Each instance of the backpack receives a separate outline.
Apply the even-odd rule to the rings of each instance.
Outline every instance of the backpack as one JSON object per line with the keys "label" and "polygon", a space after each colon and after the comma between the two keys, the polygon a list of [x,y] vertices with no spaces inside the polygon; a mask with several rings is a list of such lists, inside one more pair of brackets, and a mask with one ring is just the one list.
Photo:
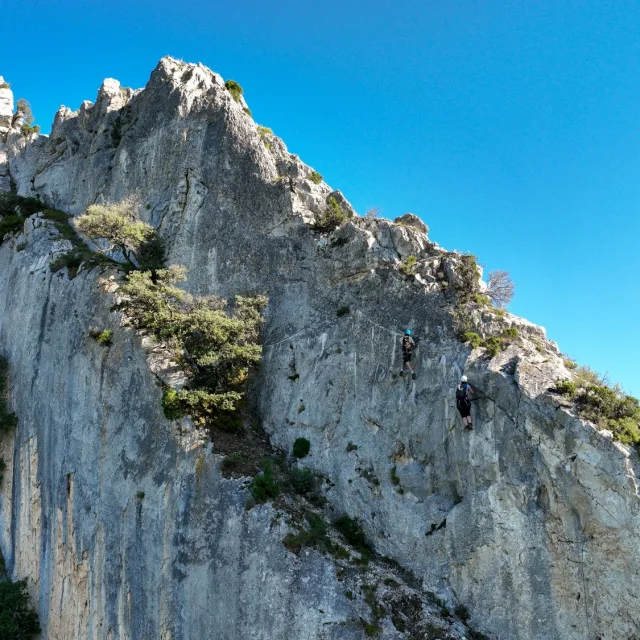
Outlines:
{"label": "backpack", "polygon": [[413,341],[411,337],[407,335],[403,336],[402,345],[403,352],[408,353],[412,352]]}
{"label": "backpack", "polygon": [[456,387],[456,401],[460,402],[464,402],[468,401],[468,391],[469,387],[468,383],[462,383]]}

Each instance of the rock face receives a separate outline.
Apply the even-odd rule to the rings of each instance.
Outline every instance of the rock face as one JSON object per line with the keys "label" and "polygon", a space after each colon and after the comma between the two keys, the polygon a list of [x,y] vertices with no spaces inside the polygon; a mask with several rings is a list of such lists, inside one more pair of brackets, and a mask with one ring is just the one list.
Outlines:
{"label": "rock face", "polygon": [[[312,172],[272,134],[259,128],[212,71],[165,57],[143,91],[123,90],[115,80],[104,81],[95,104],[85,102],[77,114],[61,108],[49,137],[8,132],[9,169],[21,195],[37,195],[49,205],[78,215],[91,203],[138,193],[144,204],[141,215],[167,239],[170,262],[188,266],[190,291],[225,295],[259,292],[269,295],[262,370],[253,392],[262,422],[274,443],[287,451],[298,436],[311,440],[311,454],[304,462],[330,480],[325,494],[331,509],[359,518],[375,550],[414,572],[424,589],[437,591],[447,603],[465,605],[476,628],[494,638],[541,639],[633,638],[639,633],[640,559],[637,455],[573,416],[546,392],[551,384],[567,374],[560,354],[541,329],[519,318],[475,311],[475,322],[486,329],[517,328],[521,338],[492,360],[456,339],[451,290],[461,276],[461,258],[434,245],[412,218],[391,221],[357,217],[341,193],[309,180]],[[36,217],[21,236],[0,246],[0,351],[12,362],[12,403],[21,420],[12,451],[11,481],[3,487],[1,547],[14,576],[28,576],[48,638],[245,638],[362,638],[360,602],[347,599],[330,560],[314,551],[299,560],[280,543],[288,528],[270,505],[246,510],[243,482],[221,478],[215,442],[205,445],[178,431],[161,414],[159,389],[138,338],[122,328],[108,351],[86,337],[89,326],[117,326],[98,273],[83,273],[73,280],[47,272],[48,261],[63,246]],[[473,408],[474,432],[463,431],[455,410],[454,386],[462,371],[481,392]],[[414,360],[418,380],[400,377],[400,336],[406,326],[421,337]],[[309,225],[333,196],[349,220],[332,233],[320,234]],[[385,617],[380,627],[383,637],[410,637]],[[450,638],[465,630],[453,624]]]}
{"label": "rock face", "polygon": [[0,75],[0,191],[5,191],[10,189],[9,170],[6,152],[6,145],[7,135],[11,126],[13,115],[13,94],[8,83],[5,82],[4,78]]}

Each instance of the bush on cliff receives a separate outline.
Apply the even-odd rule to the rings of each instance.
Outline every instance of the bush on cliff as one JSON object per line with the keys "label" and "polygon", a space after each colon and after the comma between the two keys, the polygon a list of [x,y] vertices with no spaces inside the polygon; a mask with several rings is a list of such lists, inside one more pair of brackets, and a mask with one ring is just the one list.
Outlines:
{"label": "bush on cliff", "polygon": [[330,197],[327,202],[327,205],[323,211],[317,214],[313,225],[314,230],[322,232],[331,232],[340,226],[347,218],[346,214],[342,210],[335,197]]}
{"label": "bush on cliff", "polygon": [[153,227],[138,218],[139,200],[134,196],[130,196],[117,203],[90,206],[84,215],[80,216],[75,223],[79,232],[92,240],[102,240],[108,243],[107,251],[120,250],[126,259],[139,269],[155,269],[163,267],[164,257],[164,251],[161,239]]}
{"label": "bush on cliff", "polygon": [[0,357],[0,436],[12,430],[17,424],[17,419],[16,415],[8,411],[8,363],[4,358]]}
{"label": "bush on cliff", "polygon": [[155,271],[132,271],[119,291],[123,298],[118,307],[125,311],[136,328],[148,331],[172,348],[189,373],[191,381],[189,389],[167,390],[162,403],[169,418],[190,414],[198,424],[216,425],[226,430],[234,430],[239,425],[232,419],[243,398],[250,369],[260,362],[262,349],[258,343],[263,310],[267,302],[265,297],[236,297],[232,305],[217,296],[196,297],[177,287],[177,283],[185,280],[185,268],[178,265]]}
{"label": "bush on cliff", "polygon": [[574,371],[572,380],[559,380],[549,391],[563,395],[575,403],[575,407],[580,417],[594,423],[601,429],[610,430],[616,440],[628,445],[634,445],[640,448],[640,401],[635,397],[625,394],[618,385],[611,386],[591,368],[577,365],[570,368]]}
{"label": "bush on cliff", "polygon": [[0,579],[0,637],[4,640],[30,640],[41,632],[37,614],[30,606],[26,580],[14,582],[7,579]]}

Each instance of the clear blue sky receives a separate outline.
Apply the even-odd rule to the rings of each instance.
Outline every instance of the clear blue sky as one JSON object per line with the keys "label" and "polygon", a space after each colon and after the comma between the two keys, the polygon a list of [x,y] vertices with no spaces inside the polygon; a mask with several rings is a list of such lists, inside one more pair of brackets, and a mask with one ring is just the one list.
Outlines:
{"label": "clear blue sky", "polygon": [[29,3],[2,2],[3,33],[0,42],[0,70],[17,93],[31,101],[37,120],[46,132],[60,103],[76,109],[85,98],[93,100],[103,77],[116,77],[126,86],[142,87],[159,58],[166,54],[205,65],[241,83],[256,120],[283,138],[290,149],[322,173],[329,184],[342,190],[360,213],[373,206],[381,207],[386,218],[414,211],[431,227],[431,238],[447,248],[473,252],[488,269],[507,269],[519,287],[510,310],[544,326],[564,351],[640,395],[640,368],[637,330],[640,304],[638,236],[640,227],[640,1],[502,0],[441,2],[430,0],[292,2],[184,0],[180,2],[33,0]]}

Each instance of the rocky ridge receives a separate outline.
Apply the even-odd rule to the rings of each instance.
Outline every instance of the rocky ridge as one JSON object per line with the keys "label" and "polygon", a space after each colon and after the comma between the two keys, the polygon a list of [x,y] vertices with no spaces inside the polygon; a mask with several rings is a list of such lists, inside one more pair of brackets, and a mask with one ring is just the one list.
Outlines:
{"label": "rocky ridge", "polygon": [[[307,464],[329,480],[324,492],[330,508],[358,518],[375,550],[410,570],[426,590],[436,592],[450,607],[465,606],[475,627],[497,638],[632,638],[640,625],[634,614],[639,585],[637,455],[578,419],[547,393],[553,382],[568,376],[561,354],[540,328],[509,314],[502,318],[481,305],[469,303],[469,322],[487,336],[516,328],[520,336],[494,358],[458,342],[453,289],[463,285],[462,257],[431,242],[420,220],[409,215],[395,221],[358,217],[341,193],[310,179],[312,172],[277,137],[257,125],[214,72],[165,57],[143,91],[124,89],[114,80],[104,81],[95,104],[85,102],[79,111],[59,110],[50,136],[23,136],[16,126],[6,132],[10,174],[21,195],[38,195],[48,205],[79,215],[91,202],[116,201],[136,191],[146,203],[141,214],[167,239],[170,262],[187,265],[191,291],[226,295],[260,291],[269,295],[262,373],[254,388],[254,402],[273,443],[288,452],[298,436],[312,442]],[[267,504],[245,512],[243,482],[222,479],[215,447],[186,438],[160,415],[159,391],[135,335],[118,329],[114,345],[98,359],[86,337],[90,325],[118,325],[92,271],[72,280],[48,272],[50,257],[64,248],[39,217],[28,222],[24,235],[0,247],[0,347],[15,368],[13,400],[21,420],[13,449],[12,481],[1,502],[2,548],[16,575],[28,575],[50,637],[207,637],[211,624],[221,624],[217,637],[361,637],[371,613],[345,597],[331,560],[306,550],[303,567],[280,542],[287,529]],[[483,393],[475,405],[475,432],[465,433],[456,422],[453,388],[462,370]],[[411,325],[423,338],[417,352],[418,380],[398,378],[400,330]],[[348,220],[329,234],[311,228],[332,197]],[[385,637],[410,637],[383,615],[379,632]],[[463,637],[464,627],[439,621],[450,637]],[[420,596],[423,621],[434,624],[427,596]],[[282,598],[293,598],[294,616],[282,616]],[[303,575],[314,576],[307,590],[297,588]]]}

